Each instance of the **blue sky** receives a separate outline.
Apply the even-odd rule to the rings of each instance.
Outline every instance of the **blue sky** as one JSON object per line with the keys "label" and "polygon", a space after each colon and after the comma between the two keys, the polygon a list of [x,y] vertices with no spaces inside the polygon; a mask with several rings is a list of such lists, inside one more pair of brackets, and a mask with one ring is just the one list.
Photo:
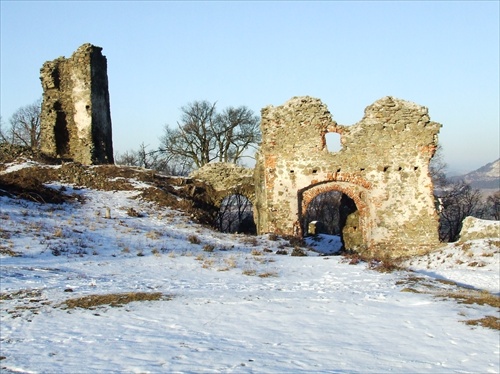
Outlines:
{"label": "blue sky", "polygon": [[344,125],[352,125],[362,119],[364,108],[380,98],[390,95],[428,107],[432,120],[443,124],[440,139],[450,171],[467,172],[497,159],[500,153],[499,94],[499,1],[420,1],[352,2],[348,1],[308,2],[259,2],[80,1],[1,1],[0,112],[5,124],[17,108],[31,103],[42,95],[38,71],[44,62],[62,56],[68,57],[82,44],[88,42],[101,47],[108,60],[108,72],[115,153],[137,148],[142,143],[157,148],[165,124],[175,125],[180,116],[179,108],[195,100],[217,101],[219,110],[229,106],[245,105],[258,114],[267,105],[280,105],[293,96],[309,95],[320,98],[329,108],[335,120]]}

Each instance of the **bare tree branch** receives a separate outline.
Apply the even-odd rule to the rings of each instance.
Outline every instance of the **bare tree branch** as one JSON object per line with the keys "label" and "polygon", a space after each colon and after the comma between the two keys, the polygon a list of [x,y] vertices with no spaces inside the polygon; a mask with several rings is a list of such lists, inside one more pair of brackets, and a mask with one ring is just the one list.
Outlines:
{"label": "bare tree branch", "polygon": [[181,120],[175,129],[165,125],[164,135],[160,139],[161,143],[160,150],[166,155],[175,155],[190,161],[192,167],[198,168],[213,161],[237,163],[243,157],[243,152],[247,149],[258,144],[260,140],[259,117],[254,115],[251,110],[243,106],[237,108],[229,107],[220,114],[216,113],[216,105],[206,101],[195,101],[181,108]]}
{"label": "bare tree branch", "polygon": [[10,128],[7,133],[7,135],[3,134],[2,138],[13,144],[25,146],[34,149],[38,149],[40,146],[40,125],[41,103],[41,98],[33,103],[20,108],[14,113],[10,119]]}

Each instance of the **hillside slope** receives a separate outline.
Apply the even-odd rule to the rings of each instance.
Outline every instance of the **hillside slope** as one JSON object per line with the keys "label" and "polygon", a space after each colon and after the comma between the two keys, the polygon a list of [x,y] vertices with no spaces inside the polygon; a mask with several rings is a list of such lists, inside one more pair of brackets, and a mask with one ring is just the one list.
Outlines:
{"label": "hillside slope", "polygon": [[[272,373],[295,372],[375,373],[384,372],[499,372],[498,309],[500,239],[484,239],[445,246],[429,256],[412,260],[413,271],[403,270],[387,273],[370,270],[377,265],[339,256],[325,256],[273,235],[253,236],[220,233],[193,221],[191,212],[184,212],[181,195],[182,185],[163,186],[161,191],[172,191],[171,199],[178,205],[163,204],[165,199],[152,199],[150,195],[159,188],[155,179],[146,180],[147,170],[125,175],[123,171],[107,169],[108,174],[89,168],[82,175],[95,171],[95,175],[78,183],[70,174],[71,166],[43,165],[31,161],[6,163],[0,167],[0,197],[0,267],[1,275],[0,304],[0,367],[3,373],[34,372],[46,373],[201,372],[259,372]],[[14,180],[22,180],[27,187],[30,176],[42,174],[49,176],[32,188],[43,188],[43,197],[34,190],[22,192]],[[314,244],[318,247],[330,241],[326,238]]]}
{"label": "hillside slope", "polygon": [[457,176],[450,178],[453,180],[463,180],[470,184],[474,188],[482,190],[500,190],[500,159],[480,167],[476,170],[461,176]]}

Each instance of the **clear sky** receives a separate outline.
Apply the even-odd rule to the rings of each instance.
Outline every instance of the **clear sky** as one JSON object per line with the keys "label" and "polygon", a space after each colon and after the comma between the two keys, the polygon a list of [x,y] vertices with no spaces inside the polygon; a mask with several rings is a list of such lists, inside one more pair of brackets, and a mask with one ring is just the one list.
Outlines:
{"label": "clear sky", "polygon": [[68,57],[82,44],[88,42],[101,47],[108,60],[108,72],[115,153],[137,148],[142,143],[156,148],[165,124],[175,125],[180,116],[179,107],[196,100],[217,101],[220,110],[228,106],[246,105],[258,114],[267,105],[278,106],[294,96],[307,95],[320,98],[329,108],[335,120],[344,125],[354,124],[362,118],[365,107],[382,97],[390,95],[428,107],[432,120],[444,124],[439,137],[451,172],[468,172],[497,159],[500,153],[499,94],[499,1],[378,1],[273,2],[211,1],[187,2],[159,1],[1,1],[1,41],[0,112],[5,124],[18,107],[32,103],[43,95],[38,73],[44,62],[62,56]]}

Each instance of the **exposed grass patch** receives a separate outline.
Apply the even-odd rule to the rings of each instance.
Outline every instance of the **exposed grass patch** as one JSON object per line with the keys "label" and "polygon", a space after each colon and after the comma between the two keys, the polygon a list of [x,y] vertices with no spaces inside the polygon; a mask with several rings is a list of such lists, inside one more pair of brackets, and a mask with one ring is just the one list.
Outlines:
{"label": "exposed grass patch", "polygon": [[416,293],[421,293],[421,292],[411,287],[406,287],[402,289],[401,292]]}
{"label": "exposed grass patch", "polygon": [[242,239],[242,243],[249,246],[257,246],[259,243],[256,237],[254,236],[246,236]]}
{"label": "exposed grass patch", "polygon": [[493,295],[489,292],[485,291],[470,290],[464,289],[464,290],[439,293],[436,296],[448,298],[457,300],[457,302],[464,304],[469,304],[488,305],[496,308],[500,308],[500,296]]}
{"label": "exposed grass patch", "polygon": [[191,235],[188,237],[188,241],[192,244],[200,244],[201,242],[201,240],[195,235]]}
{"label": "exposed grass patch", "polygon": [[69,299],[57,306],[67,309],[81,308],[86,309],[95,309],[96,307],[103,306],[120,307],[131,302],[144,301],[170,300],[174,297],[170,295],[165,295],[160,292],[149,293],[145,292],[131,292],[127,293],[120,293],[97,295],[92,295]]}
{"label": "exposed grass patch", "polygon": [[146,237],[152,240],[158,240],[161,236],[161,235],[158,231],[152,230],[153,231],[149,231],[146,235]]}
{"label": "exposed grass patch", "polygon": [[213,252],[215,248],[214,246],[210,244],[207,244],[203,246],[203,251],[208,252]]}
{"label": "exposed grass patch", "polygon": [[268,239],[271,241],[275,241],[279,240],[279,238],[277,234],[271,233],[268,235]]}
{"label": "exposed grass patch", "polygon": [[307,256],[307,254],[302,248],[296,247],[292,250],[291,256]]}
{"label": "exposed grass patch", "polygon": [[344,252],[343,255],[344,261],[351,265],[355,265],[361,262],[365,262],[368,264],[368,268],[374,270],[381,272],[386,273],[392,272],[400,270],[404,270],[404,267],[401,265],[404,260],[403,258],[394,258],[389,255],[385,255],[382,253],[378,253],[376,257],[373,254],[352,252]]}
{"label": "exposed grass patch", "polygon": [[205,259],[202,264],[202,268],[206,269],[210,269],[213,268],[214,264],[215,264],[215,260],[210,258],[206,259]]}
{"label": "exposed grass patch", "polygon": [[275,272],[273,271],[269,271],[267,272],[266,272],[258,274],[258,276],[261,278],[276,277],[279,275]]}
{"label": "exposed grass patch", "polygon": [[28,299],[37,298],[41,297],[42,291],[38,289],[29,289],[27,290],[21,290],[13,292],[8,292],[0,293],[0,300],[5,300],[24,299]]}
{"label": "exposed grass patch", "polygon": [[[460,304],[490,306],[496,309],[500,308],[500,296],[495,295],[487,291],[470,289],[461,287],[455,282],[449,280],[439,279],[431,279],[415,276],[411,276],[405,279],[397,281],[395,285],[407,285],[407,287],[402,288],[401,292],[432,295],[432,296],[443,299],[452,299]],[[486,316],[479,319],[473,320],[461,321],[469,325],[478,325],[493,329],[500,330],[500,318],[491,316]]]}
{"label": "exposed grass patch", "polygon": [[495,247],[500,249],[500,240],[496,240],[490,239],[492,240],[488,240],[488,245],[491,247]]}
{"label": "exposed grass patch", "polygon": [[471,325],[475,326],[480,325],[480,326],[496,330],[500,330],[500,318],[493,316],[487,316],[480,319],[470,320],[464,321],[467,325]]}
{"label": "exposed grass patch", "polygon": [[467,242],[465,244],[464,242],[461,246],[462,250],[467,252],[470,248],[471,250],[472,244],[473,243]]}
{"label": "exposed grass patch", "polygon": [[19,252],[17,252],[9,248],[4,247],[0,247],[0,255],[6,255],[12,257],[20,257],[23,255]]}

